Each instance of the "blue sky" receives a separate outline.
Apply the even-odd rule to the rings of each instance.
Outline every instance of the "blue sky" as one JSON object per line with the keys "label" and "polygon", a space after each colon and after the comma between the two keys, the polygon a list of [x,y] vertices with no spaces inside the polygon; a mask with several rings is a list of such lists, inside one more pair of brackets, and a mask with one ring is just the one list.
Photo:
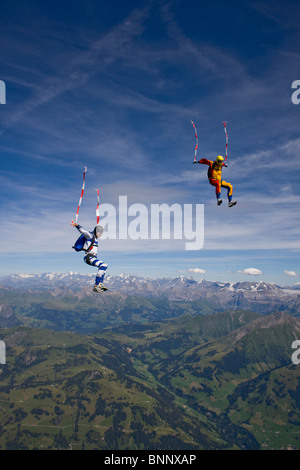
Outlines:
{"label": "blue sky", "polygon": [[[186,251],[182,242],[161,240],[103,240],[100,256],[108,262],[110,274],[129,273],[152,277],[185,275],[221,281],[263,280],[284,284],[300,283],[300,221],[298,205],[300,201],[299,177],[300,171],[300,106],[292,103],[292,81],[300,79],[299,2],[293,1],[221,1],[209,2],[190,0],[128,1],[32,1],[24,2],[12,0],[1,7],[1,39],[0,78],[6,85],[6,104],[0,106],[1,205],[1,276],[16,272],[36,273],[54,271],[92,272],[71,248],[77,233],[70,225],[76,211],[81,189],[83,168],[87,165],[86,186],[78,221],[88,229],[95,225],[96,188],[100,189],[101,203],[116,205],[120,195],[127,195],[129,204],[141,203],[149,207],[154,203],[205,204],[205,241],[202,250]],[[222,123],[226,119],[229,138],[228,167],[223,170],[223,178],[233,184],[237,206],[228,209],[224,192],[222,206],[217,207],[213,188],[207,182],[206,167],[193,164],[195,137],[191,119],[196,123],[199,139],[198,156],[212,159],[225,152],[225,136]]]}

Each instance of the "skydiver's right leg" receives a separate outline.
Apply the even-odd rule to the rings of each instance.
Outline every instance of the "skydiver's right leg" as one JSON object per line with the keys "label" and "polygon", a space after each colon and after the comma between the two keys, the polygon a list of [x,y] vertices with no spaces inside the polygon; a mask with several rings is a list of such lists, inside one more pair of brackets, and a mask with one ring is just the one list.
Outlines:
{"label": "skydiver's right leg", "polygon": [[103,282],[106,272],[108,266],[105,262],[98,260],[97,256],[89,255],[89,254],[84,257],[84,261],[88,264],[92,266],[98,267],[98,271],[96,275],[95,282],[95,284],[93,290],[99,292],[106,290],[107,290],[107,288],[103,286]]}

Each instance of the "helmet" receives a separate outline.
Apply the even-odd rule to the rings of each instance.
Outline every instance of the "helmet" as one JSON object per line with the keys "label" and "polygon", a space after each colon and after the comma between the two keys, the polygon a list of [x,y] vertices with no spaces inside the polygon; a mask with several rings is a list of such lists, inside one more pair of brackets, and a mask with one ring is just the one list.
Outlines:
{"label": "helmet", "polygon": [[101,225],[97,225],[94,230],[94,231],[96,238],[98,238],[103,234],[104,230],[102,226]]}
{"label": "helmet", "polygon": [[224,160],[224,158],[220,155],[216,158],[216,162],[219,164],[221,164]]}

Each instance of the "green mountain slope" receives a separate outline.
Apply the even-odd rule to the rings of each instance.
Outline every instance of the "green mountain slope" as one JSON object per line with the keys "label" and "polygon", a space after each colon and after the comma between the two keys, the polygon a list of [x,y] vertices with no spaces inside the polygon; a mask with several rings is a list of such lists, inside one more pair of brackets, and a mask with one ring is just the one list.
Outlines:
{"label": "green mountain slope", "polygon": [[145,324],[127,324],[88,336],[67,332],[19,327],[0,330],[0,337],[7,344],[7,364],[0,367],[0,445],[2,449],[37,448],[110,449],[260,449],[300,448],[299,434],[300,426],[299,398],[300,394],[300,367],[291,363],[291,343],[300,337],[300,322],[295,318],[281,313],[262,317],[250,312],[229,312],[220,314],[193,316],[189,315],[168,321]]}
{"label": "green mountain slope", "polygon": [[[262,446],[268,448],[300,448],[298,437],[300,421],[299,404],[300,378],[300,366],[293,365],[291,361],[292,350],[291,346],[293,341],[300,337],[300,321],[286,314],[276,314],[264,317],[258,316],[249,312],[228,312],[212,316],[187,317],[162,324],[140,327],[139,332],[128,325],[125,336],[119,333],[118,342],[126,342],[136,366],[165,387],[176,397],[177,402],[186,407],[187,412],[207,416],[214,429],[226,430],[226,438],[240,448],[255,448],[257,442]],[[110,333],[115,338],[120,328]],[[260,416],[261,420],[255,420],[255,416]],[[279,406],[282,414],[277,414]],[[250,433],[243,434],[242,429]]]}
{"label": "green mountain slope", "polygon": [[152,367],[152,372],[167,388],[183,398],[189,407],[200,410],[204,407],[210,409],[216,420],[228,420],[227,431],[228,438],[232,424],[237,424],[250,431],[257,441],[267,448],[291,447],[300,448],[299,432],[300,418],[299,408],[300,376],[300,367],[292,364],[291,359],[292,350],[291,345],[296,338],[300,338],[300,321],[285,314],[275,314],[267,317],[261,317],[216,340],[212,340],[200,345],[194,346],[169,360],[157,361]]}
{"label": "green mountain slope", "polygon": [[87,334],[92,333],[96,330],[121,325],[125,323],[144,323],[179,317],[184,314],[194,315],[216,313],[220,308],[218,304],[200,301],[172,301],[164,297],[160,298],[149,298],[108,292],[101,296],[97,295],[91,296],[89,288],[85,293],[84,289],[77,294],[57,288],[52,291],[32,291],[26,290],[22,291],[0,288],[0,305],[11,310],[10,318],[5,318],[1,323],[1,310],[0,314],[0,327],[4,327],[20,325],[36,328],[45,328],[60,331],[70,331]]}
{"label": "green mountain slope", "polygon": [[21,327],[1,331],[1,335],[7,346],[7,364],[0,367],[0,448],[5,449],[55,449],[59,448],[86,449],[181,449],[214,448],[222,443],[213,431],[209,430],[205,422],[201,423],[192,416],[187,416],[184,409],[176,404],[172,395],[163,387],[151,381],[146,381],[144,376],[133,363],[128,352],[121,343],[95,340],[90,337],[67,333],[59,333],[47,330],[36,330]]}

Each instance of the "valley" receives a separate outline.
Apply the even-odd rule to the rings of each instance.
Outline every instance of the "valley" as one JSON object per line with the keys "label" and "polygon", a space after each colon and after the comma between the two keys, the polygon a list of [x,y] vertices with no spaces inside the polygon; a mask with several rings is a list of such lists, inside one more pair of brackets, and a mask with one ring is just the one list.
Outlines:
{"label": "valley", "polygon": [[[300,449],[300,366],[292,363],[292,342],[300,337],[300,321],[295,312],[289,312],[287,307],[266,314],[248,309],[222,308],[218,296],[199,300],[172,299],[167,295],[135,295],[131,292],[110,292],[100,297],[81,286],[73,290],[56,285],[47,289],[43,286],[18,289],[2,284],[0,291],[0,338],[6,344],[6,364],[0,365],[0,449],[5,450],[13,449],[134,450],[209,450]],[[297,301],[297,294],[292,294],[293,302]],[[272,288],[273,302],[277,302]]]}

